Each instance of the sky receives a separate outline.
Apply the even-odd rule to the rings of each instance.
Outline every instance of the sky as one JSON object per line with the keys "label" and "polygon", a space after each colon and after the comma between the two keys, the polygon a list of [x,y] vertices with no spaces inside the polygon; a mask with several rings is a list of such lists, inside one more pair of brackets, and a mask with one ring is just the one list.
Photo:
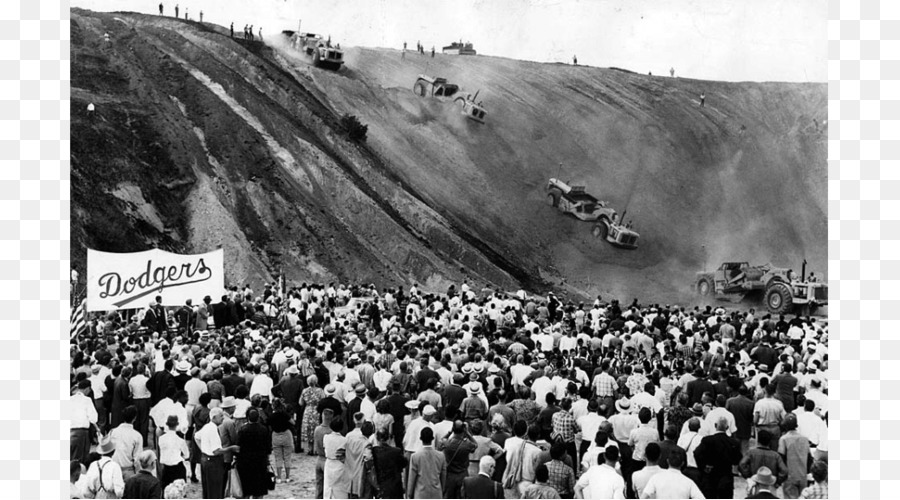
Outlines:
{"label": "sky", "polygon": [[[420,40],[428,50],[460,40],[471,42],[480,54],[543,62],[571,62],[574,54],[580,64],[602,67],[617,67],[643,73],[666,74],[674,67],[676,76],[709,80],[827,82],[827,2],[815,0],[597,0],[371,0],[177,0],[183,17],[185,7],[195,21],[202,9],[205,21],[227,26],[233,21],[237,32],[246,24],[262,27],[264,37],[286,29],[295,30],[302,19],[301,30],[332,36],[332,40],[346,46],[401,48],[404,41],[413,49]],[[159,0],[71,0],[70,6],[102,11],[132,11],[157,14]],[[163,0],[165,15],[174,15],[175,0]]]}

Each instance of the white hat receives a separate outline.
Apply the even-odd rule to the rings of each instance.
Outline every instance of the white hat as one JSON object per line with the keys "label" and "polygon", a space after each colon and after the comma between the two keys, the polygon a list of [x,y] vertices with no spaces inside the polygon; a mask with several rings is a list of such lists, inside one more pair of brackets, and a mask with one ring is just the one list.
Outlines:
{"label": "white hat", "polygon": [[428,416],[432,415],[436,413],[436,409],[431,405],[427,405],[423,410],[423,414],[424,416]]}
{"label": "white hat", "polygon": [[191,364],[185,360],[182,360],[177,363],[176,368],[177,372],[186,372],[190,370],[191,366]]}

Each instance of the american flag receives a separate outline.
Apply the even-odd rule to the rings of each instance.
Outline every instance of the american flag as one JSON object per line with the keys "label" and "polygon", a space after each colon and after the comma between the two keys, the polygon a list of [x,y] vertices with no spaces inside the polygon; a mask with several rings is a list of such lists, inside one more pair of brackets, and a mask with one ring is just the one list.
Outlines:
{"label": "american flag", "polygon": [[80,305],[72,309],[70,320],[70,340],[74,339],[77,336],[87,330],[86,313],[86,298],[81,301]]}

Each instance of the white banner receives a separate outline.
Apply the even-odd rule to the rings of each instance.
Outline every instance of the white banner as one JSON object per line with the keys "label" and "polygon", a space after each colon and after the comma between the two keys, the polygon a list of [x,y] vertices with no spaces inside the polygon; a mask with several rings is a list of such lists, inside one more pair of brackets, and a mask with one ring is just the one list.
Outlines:
{"label": "white banner", "polygon": [[144,308],[158,296],[162,296],[162,304],[168,306],[183,305],[189,297],[197,305],[206,294],[217,299],[224,288],[224,251],[220,249],[206,254],[188,255],[176,254],[157,249],[134,253],[108,253],[88,249],[87,262],[87,311],[105,311],[121,309]]}

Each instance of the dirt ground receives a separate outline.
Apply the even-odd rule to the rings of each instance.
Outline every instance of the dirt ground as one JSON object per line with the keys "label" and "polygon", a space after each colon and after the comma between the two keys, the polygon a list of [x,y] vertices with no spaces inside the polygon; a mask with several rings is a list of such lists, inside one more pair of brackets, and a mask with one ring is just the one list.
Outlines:
{"label": "dirt ground", "polygon": [[[304,454],[294,454],[291,468],[292,483],[277,483],[275,490],[270,492],[266,498],[293,498],[310,499],[315,498],[315,458]],[[735,499],[742,499],[747,497],[747,481],[740,477],[735,477]],[[197,484],[189,484],[186,493],[186,498],[202,498],[201,484]],[[274,459],[270,456],[270,463],[274,463]]]}
{"label": "dirt ground", "polygon": [[[267,498],[295,498],[310,499],[315,498],[315,458],[305,454],[293,454],[291,473],[292,482],[288,483],[277,483],[275,490],[270,492]],[[200,483],[195,484],[189,483],[186,492],[186,498],[195,499],[202,498],[202,489]],[[270,456],[269,463],[274,465],[274,458]]]}

